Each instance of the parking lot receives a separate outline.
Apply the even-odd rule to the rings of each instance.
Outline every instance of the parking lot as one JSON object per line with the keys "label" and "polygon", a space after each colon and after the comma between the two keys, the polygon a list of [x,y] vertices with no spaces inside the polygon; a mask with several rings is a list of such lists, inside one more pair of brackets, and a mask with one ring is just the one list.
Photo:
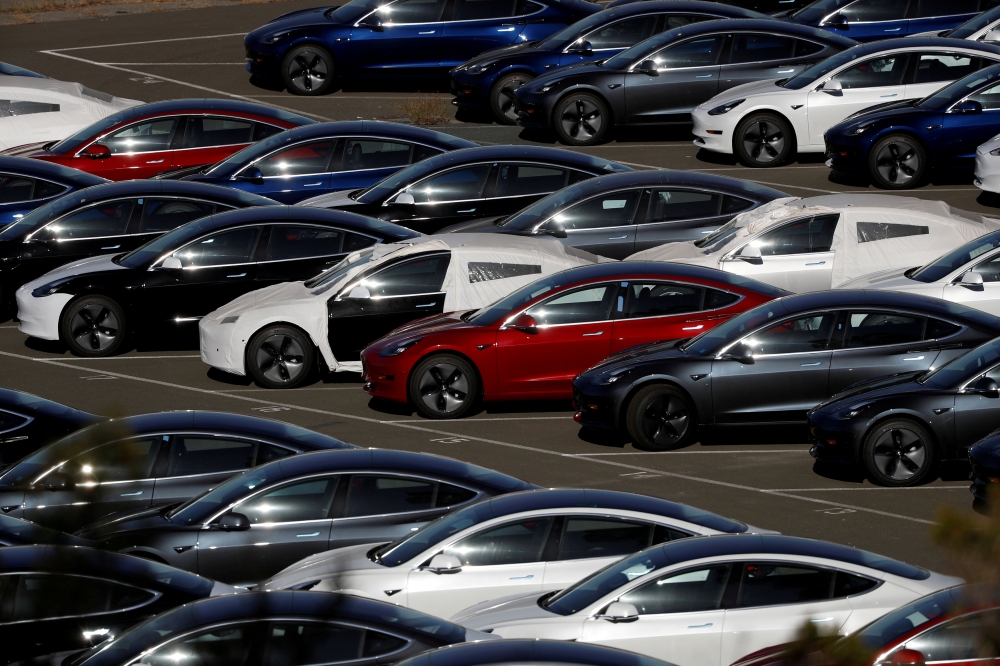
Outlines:
{"label": "parking lot", "polygon": [[[108,359],[77,359],[57,345],[26,340],[11,320],[0,324],[0,384],[101,414],[119,415],[171,409],[209,409],[268,416],[306,426],[356,444],[438,453],[491,467],[546,486],[594,487],[639,492],[684,502],[782,533],[835,540],[936,569],[946,569],[942,553],[932,546],[927,533],[939,507],[944,503],[972,510],[965,469],[949,469],[945,478],[913,489],[883,489],[855,477],[839,477],[814,468],[801,432],[733,429],[713,436],[710,441],[678,452],[645,454],[618,440],[589,441],[580,435],[568,403],[493,405],[463,421],[429,421],[407,412],[369,403],[356,374],[344,373],[292,391],[267,391],[239,378],[209,372],[194,350],[146,350]],[[415,89],[338,91],[325,97],[303,98],[251,85],[243,66],[243,34],[279,14],[314,4],[300,1],[158,13],[0,28],[0,60],[119,96],[149,101],[188,97],[227,97],[271,104],[322,120],[399,118],[398,103],[417,93]],[[625,136],[585,151],[638,167],[691,169],[750,179],[798,196],[875,190],[864,183],[834,180],[818,155],[769,171],[745,169],[726,157],[699,155],[684,127]],[[908,195],[943,200],[959,208],[986,213],[1000,213],[967,179],[931,183]],[[549,137],[523,136],[518,128],[455,121],[437,128],[482,143],[553,142]],[[420,92],[449,101],[444,92]]]}

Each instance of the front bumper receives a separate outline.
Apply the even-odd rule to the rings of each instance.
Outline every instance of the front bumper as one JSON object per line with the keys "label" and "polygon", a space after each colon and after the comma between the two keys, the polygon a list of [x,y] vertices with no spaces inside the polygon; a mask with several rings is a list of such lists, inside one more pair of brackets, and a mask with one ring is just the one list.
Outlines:
{"label": "front bumper", "polygon": [[809,419],[808,426],[810,447],[809,452],[812,457],[820,462],[833,465],[850,465],[854,463],[851,442],[845,437],[846,433],[842,432],[831,432],[816,425],[813,421]]}
{"label": "front bumper", "polygon": [[851,145],[826,139],[826,149],[827,165],[836,170],[849,173],[865,173],[865,152],[859,145]]}
{"label": "front bumper", "polygon": [[280,79],[280,74],[281,56],[277,54],[255,47],[247,46],[245,52],[245,68],[248,73],[261,78],[270,79]]}
{"label": "front bumper", "polygon": [[222,323],[222,320],[209,320],[204,318],[199,321],[199,345],[201,358],[204,363],[220,370],[241,376],[245,376],[246,372],[243,360],[244,350],[242,346],[237,351],[233,346],[233,338],[236,327],[235,323]]}
{"label": "front bumper", "polygon": [[20,322],[18,328],[22,333],[35,338],[54,341],[60,339],[59,330],[59,321],[63,310],[74,297],[70,294],[57,293],[41,297],[36,297],[30,292],[39,285],[33,282],[18,289],[15,295],[18,313],[18,317]]}
{"label": "front bumper", "polygon": [[730,124],[719,121],[729,115],[727,114],[720,116],[710,116],[707,109],[696,108],[692,113],[692,133],[695,137],[693,144],[699,148],[714,152],[729,154],[733,154],[732,139],[732,132],[726,127]]}
{"label": "front bumper", "polygon": [[988,153],[982,154],[977,151],[975,160],[974,183],[978,188],[988,192],[1000,193],[1000,156],[995,156]]}
{"label": "front bumper", "polygon": [[994,469],[988,468],[973,460],[971,477],[972,483],[969,489],[973,495],[975,503],[986,503],[990,495],[995,495],[1000,492],[1000,469]]}
{"label": "front bumper", "polygon": [[543,104],[532,101],[522,101],[515,93],[514,102],[514,107],[518,115],[518,119],[517,124],[524,127],[542,129],[549,127],[549,113],[547,108]]}
{"label": "front bumper", "polygon": [[574,386],[573,393],[573,404],[577,411],[573,419],[583,427],[599,430],[616,430],[618,426],[614,401],[609,396],[601,397],[584,394]]}
{"label": "front bumper", "polygon": [[489,107],[486,90],[483,86],[456,79],[453,74],[451,82],[451,92],[454,96],[452,103],[462,109],[483,109]]}
{"label": "front bumper", "polygon": [[409,403],[407,388],[408,379],[412,368],[412,360],[418,358],[417,354],[412,354],[410,362],[403,357],[415,350],[409,349],[398,356],[385,358],[378,355],[376,350],[365,350],[362,354],[362,378],[364,382],[363,388],[369,395],[384,400],[404,404]]}

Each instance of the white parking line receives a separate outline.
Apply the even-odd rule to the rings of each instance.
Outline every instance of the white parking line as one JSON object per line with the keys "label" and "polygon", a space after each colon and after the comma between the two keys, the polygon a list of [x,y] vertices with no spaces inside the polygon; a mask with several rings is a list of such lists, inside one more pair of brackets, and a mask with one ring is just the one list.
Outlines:
{"label": "white parking line", "polygon": [[[582,457],[531,446],[517,444],[465,434],[459,434],[397,421],[385,420],[278,402],[187,386],[180,384],[119,373],[101,371],[106,375],[169,388],[225,397],[246,402],[318,414],[367,423],[392,426],[425,433],[494,445],[517,450],[522,450],[549,456],[568,457],[597,464],[715,486],[796,500],[833,507],[838,507],[932,526],[932,521],[880,510],[783,492],[757,488],[750,486],[637,466],[600,458]],[[73,364],[0,351],[2,356],[78,370]]]}
{"label": "white parking line", "polygon": [[128,66],[221,66],[245,66],[245,62],[225,62],[205,63],[199,62],[195,63],[189,62],[100,62],[99,64],[105,65]]}
{"label": "white parking line", "polygon": [[63,357],[52,360],[69,361],[104,361],[146,359],[167,359],[190,358],[196,358],[200,359],[200,355],[149,355],[147,356],[123,356],[101,357]]}
{"label": "white parking line", "polygon": [[927,486],[907,487],[884,487],[872,486],[852,487],[814,488],[780,489],[773,492],[815,492],[838,491],[866,491],[870,490],[883,491],[890,491],[931,490],[960,490],[967,491],[967,485],[954,485],[950,486],[932,485]]}
{"label": "white parking line", "polygon": [[809,450],[805,448],[799,449],[772,449],[750,450],[696,450],[653,452],[644,452],[640,451],[628,452],[572,454],[580,457],[613,456],[636,455],[679,455],[702,454],[719,454],[742,453],[748,454],[771,453],[803,453]]}
{"label": "white parking line", "polygon": [[72,47],[57,49],[53,51],[68,51],[118,47],[183,41],[210,39],[219,38],[240,36],[244,36],[248,33],[232,33],[213,35],[198,36],[175,38],[109,44],[86,46]]}

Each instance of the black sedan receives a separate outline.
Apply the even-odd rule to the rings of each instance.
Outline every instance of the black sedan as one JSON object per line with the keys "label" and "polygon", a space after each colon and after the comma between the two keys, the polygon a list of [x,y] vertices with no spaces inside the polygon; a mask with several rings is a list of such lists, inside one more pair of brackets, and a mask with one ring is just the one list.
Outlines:
{"label": "black sedan", "polygon": [[497,639],[491,635],[465,628],[450,622],[391,604],[342,594],[298,591],[255,592],[203,600],[163,614],[119,636],[112,642],[75,657],[71,666],[127,666],[138,662],[150,666],[295,666],[303,664],[333,664],[348,663],[352,666],[371,666],[393,663],[428,650],[456,643]]}
{"label": "black sedan", "polygon": [[633,171],[630,167],[584,154],[546,147],[501,145],[457,150],[431,158],[398,172],[367,189],[337,192],[303,201],[302,205],[346,210],[382,219],[426,233],[431,233],[453,224],[487,216],[507,215],[527,206],[546,195],[595,176],[618,172]]}
{"label": "black sedan", "polygon": [[654,658],[600,645],[576,642],[538,639],[505,639],[497,642],[477,642],[443,647],[406,660],[397,666],[490,666],[501,663],[507,666],[532,666],[542,663],[551,666],[673,666]]}
{"label": "black sedan", "polygon": [[210,596],[236,593],[237,589],[161,564],[126,555],[81,547],[45,545],[0,548],[0,645],[0,664],[62,651],[76,651],[100,644],[117,636],[127,628],[160,613]]}
{"label": "black sedan", "polygon": [[[122,349],[132,333],[138,341],[168,337],[171,345],[197,344],[197,322],[201,317],[245,293],[278,283],[308,279],[337,264],[350,253],[379,243],[403,240],[419,236],[411,230],[348,212],[319,210],[293,206],[264,206],[208,216],[166,234],[126,254],[106,255],[70,264],[26,284],[16,293],[20,331],[36,338],[61,341],[80,356],[109,356]],[[227,188],[215,188],[249,196]],[[195,183],[174,183],[191,187]]]}
{"label": "black sedan", "polygon": [[63,437],[72,432],[99,422],[104,418],[26,393],[8,389],[0,388],[0,465],[10,464],[50,442]]}
{"label": "black sedan", "polygon": [[92,546],[95,545],[81,538],[28,521],[0,514],[0,546],[47,545]]}
{"label": "black sedan", "polygon": [[578,183],[552,194],[515,214],[507,217],[479,219],[445,228],[438,233],[475,232],[556,236],[568,245],[611,258],[622,259],[636,252],[667,243],[701,239],[738,214],[779,198],[788,197],[785,193],[747,181],[686,171],[645,170],[602,176]]}
{"label": "black sedan", "polygon": [[784,297],[756,307],[692,339],[657,343],[617,354],[576,377],[573,394],[579,411],[574,418],[586,427],[627,431],[635,446],[652,450],[670,450],[695,442],[698,428],[758,424],[805,424],[807,411],[845,388],[860,381],[895,373],[922,371],[939,366],[1000,335],[1000,318],[960,305],[933,298],[889,291],[836,290]]}
{"label": "black sedan", "polygon": [[210,185],[161,181],[137,180],[93,186],[57,199],[37,208],[0,232],[0,305],[13,305],[15,290],[25,283],[69,262],[96,256],[130,251],[161,235],[193,220],[218,212],[254,206],[273,205],[276,201],[252,194]]}
{"label": "black sedan", "polygon": [[974,497],[974,506],[981,509],[987,506],[987,501],[995,502],[1000,501],[1000,429],[992,433],[972,446],[969,451],[969,459],[971,463],[973,484],[969,487]]}
{"label": "black sedan", "polygon": [[24,519],[69,532],[110,513],[177,503],[193,497],[248,468],[305,452],[332,449],[354,449],[351,444],[296,426],[261,418],[216,412],[182,411],[148,414],[105,421],[52,443],[0,473],[0,512]]}
{"label": "black sedan", "polygon": [[78,190],[107,182],[104,178],[75,169],[25,158],[0,156],[0,229],[10,223],[20,219],[32,210],[56,198]]}
{"label": "black sedan", "polygon": [[[972,445],[996,429],[1000,403],[997,383],[1000,379],[1000,340],[993,340],[927,372],[898,374],[857,384],[810,411],[808,417],[813,456],[823,462],[860,467],[876,483],[887,486],[913,486],[929,480],[941,461],[968,459]],[[924,353],[924,345],[914,345],[915,353]]]}
{"label": "black sedan", "polygon": [[157,508],[112,516],[79,532],[78,536],[100,543],[103,548],[149,557],[217,579],[238,584],[256,583],[315,553],[351,545],[393,541],[454,509],[486,497],[535,488],[532,484],[477,466],[434,455],[375,449],[322,452],[274,462],[248,471],[187,502],[165,510]]}
{"label": "black sedan", "polygon": [[608,137],[612,126],[645,126],[691,123],[691,110],[723,91],[745,83],[793,76],[807,67],[855,45],[855,41],[828,31],[776,20],[730,19],[702,22],[668,31],[646,40],[601,63],[589,63],[562,68],[526,83],[514,91],[520,126],[553,129],[561,141],[573,145],[592,145]]}

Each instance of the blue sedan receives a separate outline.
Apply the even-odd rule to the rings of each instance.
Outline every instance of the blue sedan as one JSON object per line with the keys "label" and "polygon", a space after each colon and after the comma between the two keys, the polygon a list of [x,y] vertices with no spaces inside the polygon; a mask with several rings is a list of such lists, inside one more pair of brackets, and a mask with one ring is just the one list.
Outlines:
{"label": "blue sedan", "polygon": [[622,3],[577,22],[541,41],[520,43],[483,53],[451,71],[453,93],[460,108],[475,109],[489,109],[500,123],[514,125],[518,118],[513,103],[513,90],[525,82],[554,69],[572,64],[608,58],[656,34],[697,22],[720,18],[767,18],[763,14],[729,5],[701,0],[649,0],[651,1]]}
{"label": "blue sedan", "polygon": [[908,189],[917,186],[928,174],[932,164],[938,170],[972,169],[977,147],[1000,132],[1000,65],[994,65],[969,75],[921,100],[906,100],[873,107],[855,114],[826,132],[825,137],[829,165],[838,170],[866,174],[879,186],[888,189]]}
{"label": "blue sedan", "polygon": [[252,145],[224,160],[184,179],[236,188],[289,204],[333,191],[358,189],[370,186],[404,167],[451,150],[474,147],[478,144],[440,132],[391,123],[371,121],[346,121],[310,125],[286,131]]}
{"label": "blue sedan", "polygon": [[981,12],[1000,4],[1000,0],[818,0],[803,8],[789,13],[786,18],[797,23],[828,29],[860,42],[946,30],[958,27]]}
{"label": "blue sedan", "polygon": [[262,79],[282,82],[290,93],[302,95],[320,95],[331,91],[340,79],[445,77],[449,70],[484,51],[516,43],[542,39],[562,28],[600,10],[600,5],[581,0],[374,0],[353,0],[340,7],[320,7],[285,14],[245,36],[247,71]]}
{"label": "blue sedan", "polygon": [[71,168],[30,159],[0,156],[0,230],[36,208],[57,198],[84,188],[108,182],[106,179]]}

